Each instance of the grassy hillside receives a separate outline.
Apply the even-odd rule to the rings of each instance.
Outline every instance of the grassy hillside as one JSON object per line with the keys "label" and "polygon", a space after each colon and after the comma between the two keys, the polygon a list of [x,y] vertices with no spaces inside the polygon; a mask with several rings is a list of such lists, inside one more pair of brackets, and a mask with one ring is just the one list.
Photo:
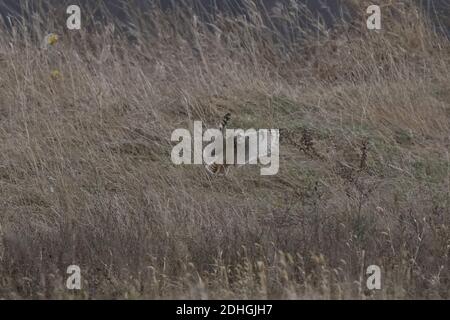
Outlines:
{"label": "grassy hillside", "polygon": [[[270,12],[275,28],[269,28],[260,10],[249,2],[250,17],[215,16],[213,25],[194,19],[189,11],[162,12],[156,8],[147,16],[136,13],[131,37],[110,25],[68,32],[63,21],[46,20],[47,30],[39,23],[0,30],[0,298],[235,298],[450,298],[450,152],[450,41],[434,31],[419,9],[403,0],[383,7],[383,31],[367,31],[365,20],[366,1],[348,1],[356,20],[325,31],[320,25],[306,30],[300,26],[310,15],[298,6],[279,7]],[[177,128],[191,128],[194,120],[201,120],[213,128],[227,111],[232,113],[231,128],[282,128],[279,173],[275,176],[260,176],[258,167],[233,169],[227,177],[210,177],[202,166],[174,166],[170,160],[171,132]],[[82,291],[66,290],[67,265],[78,264],[82,271]],[[366,290],[366,266],[376,264],[382,269],[382,290]],[[54,45],[43,46],[43,35],[53,31],[60,37]]]}

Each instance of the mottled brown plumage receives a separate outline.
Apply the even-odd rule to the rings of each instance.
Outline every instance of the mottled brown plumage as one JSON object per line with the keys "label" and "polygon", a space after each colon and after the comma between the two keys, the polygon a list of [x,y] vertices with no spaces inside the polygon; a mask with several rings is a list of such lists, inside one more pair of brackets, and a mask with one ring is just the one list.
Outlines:
{"label": "mottled brown plumage", "polygon": [[[217,175],[225,175],[227,174],[229,165],[225,164],[221,164],[213,163],[212,164],[208,164],[204,166],[210,174]],[[219,127],[223,135],[225,134],[225,129],[231,117],[231,113],[226,113],[224,117],[223,117]]]}

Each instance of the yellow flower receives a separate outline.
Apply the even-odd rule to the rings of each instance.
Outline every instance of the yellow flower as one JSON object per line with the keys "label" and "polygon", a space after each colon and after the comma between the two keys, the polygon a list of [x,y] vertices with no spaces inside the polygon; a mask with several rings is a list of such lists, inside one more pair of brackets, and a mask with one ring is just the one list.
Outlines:
{"label": "yellow flower", "polygon": [[51,77],[54,79],[60,78],[61,76],[61,74],[59,70],[55,69],[56,70],[52,70],[51,73]]}
{"label": "yellow flower", "polygon": [[58,36],[56,34],[52,33],[46,36],[46,42],[47,44],[52,46],[56,44],[58,41]]}

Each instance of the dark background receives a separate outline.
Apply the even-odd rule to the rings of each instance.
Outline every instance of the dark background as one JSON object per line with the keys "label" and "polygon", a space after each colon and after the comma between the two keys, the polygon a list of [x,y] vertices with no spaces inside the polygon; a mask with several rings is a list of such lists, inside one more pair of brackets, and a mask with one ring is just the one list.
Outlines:
{"label": "dark background", "polygon": [[[138,12],[144,12],[148,10],[152,10],[152,6],[159,5],[166,10],[182,3],[187,3],[192,10],[201,19],[207,20],[213,18],[216,13],[225,12],[232,14],[245,14],[246,9],[243,4],[248,0],[131,0],[127,1],[121,0],[0,0],[0,22],[9,28],[12,24],[25,22],[29,21],[36,12],[45,12],[58,17],[64,22],[66,18],[66,8],[72,4],[77,4],[85,11],[91,13],[90,18],[95,24],[105,22],[109,19],[113,19],[116,25],[126,26],[134,20],[129,18],[128,10],[133,7]],[[347,20],[352,19],[351,15],[344,5],[345,0],[257,0],[258,4],[269,12],[277,3],[287,3],[293,1],[308,7],[315,16],[320,18],[327,27],[331,27],[337,19],[343,18]],[[430,16],[438,31],[444,33],[450,37],[450,0],[411,0],[420,4]],[[46,26],[47,32],[54,31],[52,27]],[[89,29],[85,19],[83,23]],[[45,17],[41,17],[41,21],[45,21]],[[104,12],[107,12],[107,19]]]}
{"label": "dark background", "polygon": [[[17,16],[23,13],[20,8],[22,6],[28,7],[30,11],[34,10],[41,6],[44,8],[64,8],[71,4],[78,4],[83,7],[89,7],[94,8],[103,3],[111,12],[119,17],[123,17],[124,13],[122,7],[123,0],[0,0],[0,13],[3,17],[10,16]],[[242,4],[246,0],[188,0],[187,2],[192,4],[199,11],[212,11],[216,9],[225,11],[242,12]],[[341,0],[293,0],[298,3],[305,4],[314,12],[322,15],[327,18],[330,14],[339,15],[342,7]],[[439,15],[449,15],[449,0],[417,0],[425,8],[430,12],[436,13]],[[179,0],[132,0],[127,2],[143,9],[150,8],[152,4],[160,4],[163,8],[168,8],[180,2]],[[291,0],[258,0],[269,9],[277,3],[285,3]]]}

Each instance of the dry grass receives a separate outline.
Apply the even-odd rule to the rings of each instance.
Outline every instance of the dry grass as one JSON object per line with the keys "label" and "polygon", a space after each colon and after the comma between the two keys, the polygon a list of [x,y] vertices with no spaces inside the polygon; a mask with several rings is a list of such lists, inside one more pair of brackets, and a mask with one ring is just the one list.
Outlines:
{"label": "dry grass", "polygon": [[[311,16],[302,8],[289,6],[272,11],[271,29],[261,10],[248,1],[249,18],[219,14],[208,24],[185,10],[164,12],[156,7],[147,17],[141,12],[130,12],[136,22],[131,37],[112,24],[71,32],[64,30],[64,21],[35,21],[32,27],[16,24],[12,30],[1,27],[0,45],[0,298],[243,298],[450,298],[450,222],[449,199],[450,47],[448,39],[433,30],[424,15],[407,1],[394,1],[395,5],[383,7],[383,32],[370,32],[365,29],[365,1],[353,2],[354,22],[343,23],[330,32],[319,26],[305,30],[297,21]],[[172,129],[192,126],[193,120],[202,120],[212,126],[229,110],[233,115],[231,127],[283,128],[279,175],[263,177],[256,168],[233,170],[229,176],[210,179],[201,166],[174,166],[170,160]],[[74,293],[65,289],[66,269],[69,264],[81,265],[83,290]],[[365,268],[374,263],[382,268],[382,291],[365,290]],[[57,32],[61,37],[54,48],[41,50],[41,40],[47,31]]]}

